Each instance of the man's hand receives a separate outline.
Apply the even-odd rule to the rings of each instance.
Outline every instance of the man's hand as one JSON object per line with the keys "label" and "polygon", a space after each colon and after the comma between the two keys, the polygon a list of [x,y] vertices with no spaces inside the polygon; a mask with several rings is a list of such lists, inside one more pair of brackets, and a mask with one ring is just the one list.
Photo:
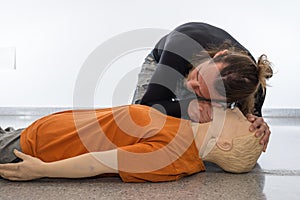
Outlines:
{"label": "man's hand", "polygon": [[0,174],[2,178],[11,180],[16,181],[23,181],[35,179],[44,177],[42,171],[44,162],[38,159],[20,152],[21,151],[14,150],[15,155],[24,161],[17,163],[0,164]]}
{"label": "man's hand", "polygon": [[260,144],[264,145],[263,148],[263,152],[266,152],[267,147],[269,140],[269,139],[271,132],[268,125],[264,120],[262,117],[258,117],[254,115],[250,114],[247,114],[247,119],[252,123],[249,128],[249,129],[251,132],[256,131],[255,136],[258,137],[262,135],[264,135],[261,140],[260,143]]}

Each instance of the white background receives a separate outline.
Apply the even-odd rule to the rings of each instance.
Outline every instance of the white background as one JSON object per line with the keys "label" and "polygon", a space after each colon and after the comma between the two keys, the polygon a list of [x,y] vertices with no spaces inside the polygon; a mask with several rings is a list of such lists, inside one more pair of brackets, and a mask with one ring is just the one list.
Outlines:
{"label": "white background", "polygon": [[[298,87],[300,83],[299,73],[300,69],[299,49],[300,45],[299,11],[300,5],[296,0],[277,1],[265,0],[237,1],[239,0],[215,1],[190,0],[192,1],[162,0],[145,1],[141,0],[97,0],[0,0],[0,47],[16,47],[16,70],[0,68],[0,107],[13,106],[69,107],[73,105],[73,95],[76,79],[83,63],[98,46],[112,37],[127,31],[143,28],[156,28],[172,30],[180,24],[192,21],[201,21],[220,27],[226,30],[251,51],[256,58],[261,54],[265,53],[274,64],[275,76],[271,79],[265,104],[265,108],[300,108]],[[102,77],[95,92],[95,106],[113,106],[112,97],[117,83],[126,73],[140,66],[149,50],[144,50],[128,54],[114,62]],[[118,100],[116,104],[129,104],[129,97],[124,97],[124,99]],[[136,80],[132,80],[127,86],[133,90]]]}

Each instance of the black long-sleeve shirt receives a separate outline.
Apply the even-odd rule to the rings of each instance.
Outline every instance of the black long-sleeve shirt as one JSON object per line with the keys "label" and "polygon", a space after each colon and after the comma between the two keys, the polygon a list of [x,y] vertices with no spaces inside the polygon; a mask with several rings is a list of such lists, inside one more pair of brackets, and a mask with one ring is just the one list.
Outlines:
{"label": "black long-sleeve shirt", "polygon": [[[245,47],[244,47],[228,33],[221,29],[205,23],[193,22],[181,25],[165,36],[158,42],[152,52],[154,57],[157,62],[157,68],[152,77],[145,94],[141,100],[141,104],[152,106],[167,114],[175,117],[188,118],[187,108],[191,100],[195,99],[195,95],[188,95],[184,98],[178,99],[176,95],[176,88],[179,82],[183,82],[183,80],[188,74],[192,67],[191,62],[194,56],[204,49],[207,49],[212,46],[216,46],[217,47],[223,44],[226,40],[231,42],[232,45],[241,50],[248,52],[249,56],[255,61],[253,57]],[[264,99],[261,90],[255,106],[255,108],[257,115],[261,116],[261,109]]]}

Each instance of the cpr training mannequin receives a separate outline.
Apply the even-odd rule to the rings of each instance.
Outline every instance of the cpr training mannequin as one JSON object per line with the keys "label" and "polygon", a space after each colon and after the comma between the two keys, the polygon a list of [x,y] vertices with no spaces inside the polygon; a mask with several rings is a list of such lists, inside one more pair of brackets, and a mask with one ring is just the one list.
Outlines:
{"label": "cpr training mannequin", "polygon": [[167,116],[150,107],[139,105],[131,105],[112,108],[85,111],[66,111],[53,114],[39,119],[21,133],[20,145],[23,152],[15,151],[16,155],[24,161],[0,165],[0,174],[3,178],[13,180],[30,180],[44,177],[63,178],[78,178],[89,177],[109,173],[117,173],[124,182],[141,182],[150,181],[154,182],[178,180],[179,178],[206,170],[203,161],[214,162],[226,171],[237,173],[247,172],[252,169],[261,153],[263,146],[259,144],[260,138],[255,137],[249,130],[249,122],[237,108],[225,111],[221,108],[216,108],[214,113],[219,116],[214,118],[213,122],[202,124],[192,124],[187,120]]}

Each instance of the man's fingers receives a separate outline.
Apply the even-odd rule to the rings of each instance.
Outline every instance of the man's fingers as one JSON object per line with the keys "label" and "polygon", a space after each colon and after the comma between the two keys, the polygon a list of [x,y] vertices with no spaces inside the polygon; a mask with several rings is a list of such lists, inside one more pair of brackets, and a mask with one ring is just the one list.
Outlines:
{"label": "man's fingers", "polygon": [[256,137],[260,137],[262,134],[263,136],[260,141],[260,145],[261,143],[263,146],[263,152],[265,152],[266,151],[270,136],[271,132],[268,125],[266,124],[268,123],[263,122],[257,130],[256,129],[255,135]]}
{"label": "man's fingers", "polygon": [[266,152],[267,146],[268,145],[271,132],[268,126],[267,125],[267,130],[265,130],[265,132],[264,136],[261,140],[260,143],[264,145],[263,150],[265,152]]}
{"label": "man's fingers", "polygon": [[264,121],[261,123],[258,124],[260,125],[253,125],[256,126],[258,128],[255,134],[257,137],[261,136],[263,133],[264,135],[263,139],[268,138],[269,138],[270,133],[269,126]]}
{"label": "man's fingers", "polygon": [[247,114],[246,116],[248,120],[248,121],[253,122],[256,120],[257,116],[256,116],[252,114]]}
{"label": "man's fingers", "polygon": [[261,143],[263,145],[263,149],[264,153],[266,151],[270,136],[271,132],[268,125],[264,120],[262,117],[258,117],[251,114],[247,114],[246,116],[249,122],[250,121],[252,123],[249,128],[249,129],[252,133],[255,129],[255,136],[258,137],[263,136],[260,141],[260,145]]}
{"label": "man's fingers", "polygon": [[252,123],[251,124],[249,128],[250,131],[252,132],[257,129],[258,123],[257,124],[256,120],[258,117],[254,115],[250,114],[247,114],[246,116],[248,121]]}
{"label": "man's fingers", "polygon": [[263,152],[267,152],[266,151],[269,141],[268,140],[265,144],[264,142],[263,151]]}
{"label": "man's fingers", "polygon": [[258,133],[255,135],[260,136],[261,134],[262,133],[263,133],[266,127],[265,124],[266,126],[266,124],[263,119],[262,117],[257,117],[252,123],[249,128],[251,132],[252,132],[257,129],[258,129],[256,133]]}

